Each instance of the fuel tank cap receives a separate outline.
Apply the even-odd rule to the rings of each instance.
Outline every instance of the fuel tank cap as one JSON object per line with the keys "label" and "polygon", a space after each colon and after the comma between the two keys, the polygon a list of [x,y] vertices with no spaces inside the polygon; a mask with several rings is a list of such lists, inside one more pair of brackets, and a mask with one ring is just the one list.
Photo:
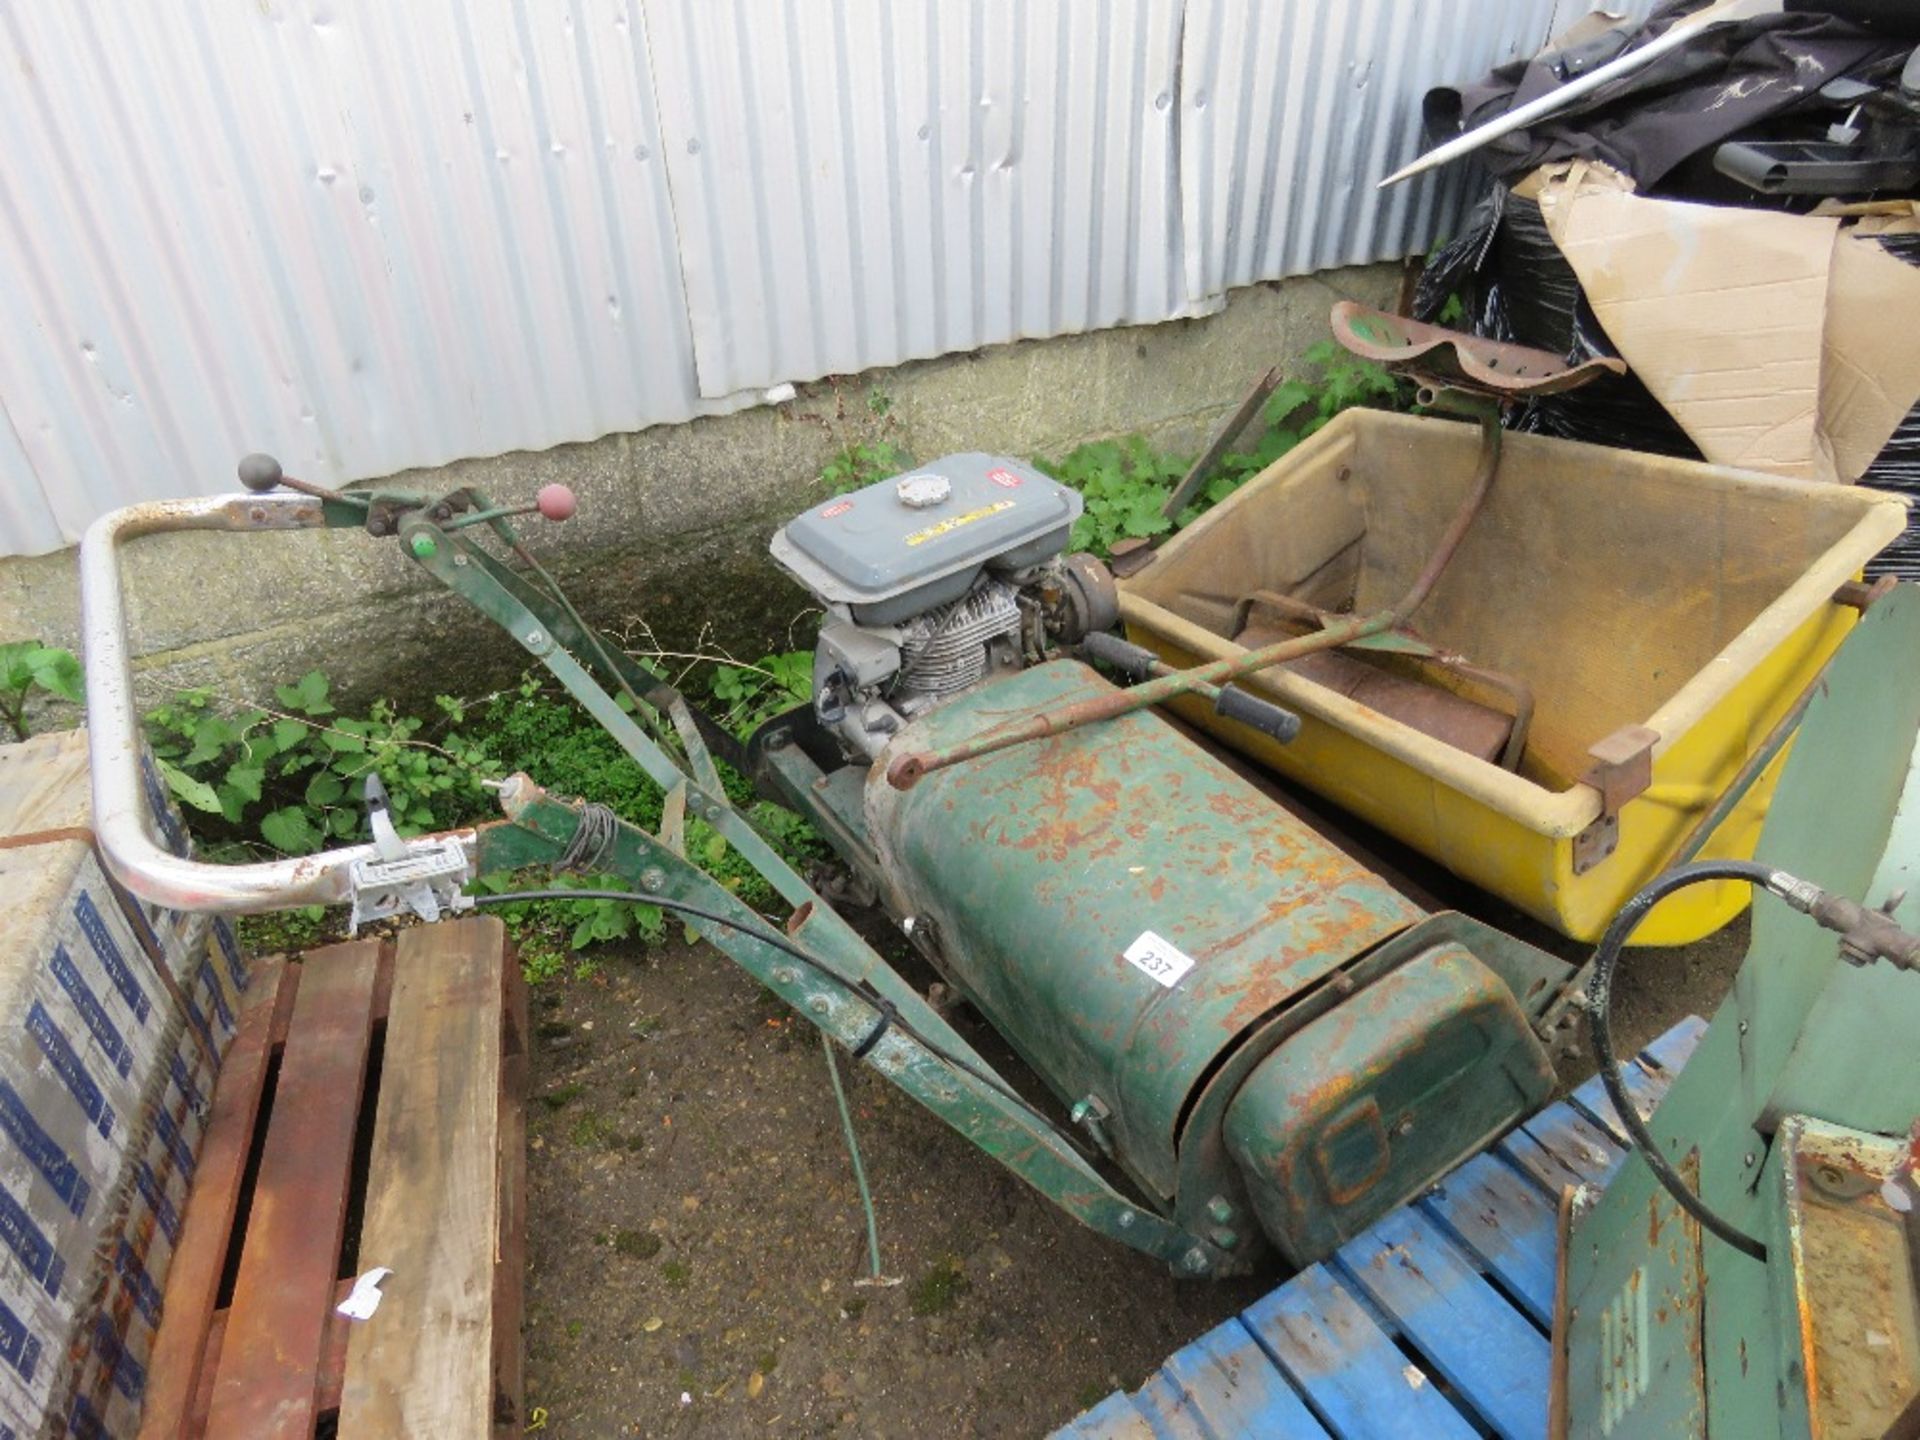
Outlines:
{"label": "fuel tank cap", "polygon": [[951,496],[952,486],[946,477],[933,473],[917,473],[899,479],[896,483],[896,494],[901,503],[913,509],[930,508],[946,501]]}

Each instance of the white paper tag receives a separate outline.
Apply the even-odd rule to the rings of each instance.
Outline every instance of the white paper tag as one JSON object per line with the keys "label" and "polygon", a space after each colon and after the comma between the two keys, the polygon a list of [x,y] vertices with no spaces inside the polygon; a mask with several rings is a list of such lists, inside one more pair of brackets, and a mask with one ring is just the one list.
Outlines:
{"label": "white paper tag", "polygon": [[353,1320],[366,1320],[374,1314],[382,1300],[381,1282],[393,1273],[389,1267],[375,1267],[359,1276],[345,1299],[336,1306],[337,1312]]}
{"label": "white paper tag", "polygon": [[1151,931],[1145,931],[1123,952],[1126,960],[1164,987],[1171,988],[1195,965],[1194,959],[1168,941]]}

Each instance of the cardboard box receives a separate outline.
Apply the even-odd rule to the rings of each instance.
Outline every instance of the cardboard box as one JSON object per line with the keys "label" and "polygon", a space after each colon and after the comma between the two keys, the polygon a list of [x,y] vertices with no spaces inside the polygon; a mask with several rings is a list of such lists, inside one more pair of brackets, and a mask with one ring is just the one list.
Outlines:
{"label": "cardboard box", "polygon": [[1920,396],[1920,349],[1910,342],[1920,323],[1920,270],[1887,253],[1875,236],[1918,226],[1911,204],[1862,216],[1854,212],[1802,215],[1656,199],[1635,194],[1630,180],[1602,164],[1577,162],[1542,168],[1523,187],[1537,199],[1549,231],[1575,273],[1597,318],[1621,356],[1712,462],[1797,478],[1852,481],[1865,471]]}
{"label": "cardboard box", "polygon": [[64,838],[0,846],[0,1434],[37,1435],[50,1415],[76,1434],[134,1435],[161,1294],[191,1184],[220,1059],[231,1039],[248,972],[229,927],[206,916],[186,917],[162,957],[141,942],[87,840],[68,827]]}
{"label": "cardboard box", "polygon": [[[43,734],[23,742],[0,747],[0,849],[63,837],[94,843],[87,734],[78,730]],[[197,917],[139,900],[108,874],[115,897],[142,944],[177,972],[191,938],[189,932]],[[142,770],[151,839],[175,855],[190,854],[190,842],[180,810],[162,780],[152,755],[142,752]]]}

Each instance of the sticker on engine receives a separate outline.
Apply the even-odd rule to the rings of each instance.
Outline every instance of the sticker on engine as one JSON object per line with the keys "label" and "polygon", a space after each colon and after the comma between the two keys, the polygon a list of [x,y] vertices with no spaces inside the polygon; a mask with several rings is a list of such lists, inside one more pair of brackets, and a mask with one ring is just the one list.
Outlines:
{"label": "sticker on engine", "polygon": [[966,525],[1013,508],[1016,502],[1010,499],[1001,501],[958,515],[947,518],[904,537],[904,544],[909,547],[916,546]]}
{"label": "sticker on engine", "polygon": [[1019,487],[1023,482],[1022,477],[1003,467],[997,467],[988,471],[987,476],[988,480],[1000,487],[1010,489]]}
{"label": "sticker on engine", "polygon": [[852,502],[843,500],[822,509],[819,513],[821,519],[832,519],[849,512],[854,508]]}
{"label": "sticker on engine", "polygon": [[1166,988],[1172,988],[1195,964],[1194,959],[1168,941],[1151,931],[1145,931],[1123,952],[1125,960]]}

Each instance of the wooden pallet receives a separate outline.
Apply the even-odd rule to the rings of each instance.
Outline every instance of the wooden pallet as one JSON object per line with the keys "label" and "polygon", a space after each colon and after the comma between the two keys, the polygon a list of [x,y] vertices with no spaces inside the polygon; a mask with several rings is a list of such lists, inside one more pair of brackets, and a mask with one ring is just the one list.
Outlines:
{"label": "wooden pallet", "polygon": [[[1558,1199],[1564,1186],[1604,1182],[1623,1158],[1627,1141],[1597,1076],[1452,1172],[1442,1183],[1171,1357],[1137,1393],[1116,1392],[1055,1434],[1055,1440],[1328,1440],[1384,1440],[1546,1436]],[[1648,1115],[1706,1028],[1692,1017],[1671,1029],[1627,1067],[1628,1089],[1642,1115]]]}
{"label": "wooden pallet", "polygon": [[[527,1022],[525,989],[499,921],[487,917],[408,929],[393,940],[354,941],[258,965],[211,1107],[209,1126],[166,1288],[140,1436],[177,1440],[304,1437],[335,1423],[342,1438],[520,1435],[522,1431],[521,1329],[525,1206],[524,1115]],[[391,1267],[376,1315],[353,1323],[334,1310],[356,1272]]]}

